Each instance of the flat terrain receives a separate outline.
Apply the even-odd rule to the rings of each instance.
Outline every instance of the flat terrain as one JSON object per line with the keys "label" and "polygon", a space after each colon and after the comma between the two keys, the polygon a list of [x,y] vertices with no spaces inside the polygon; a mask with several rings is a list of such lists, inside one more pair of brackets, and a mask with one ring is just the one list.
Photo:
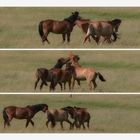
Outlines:
{"label": "flat terrain", "polygon": [[[75,54],[77,54],[81,57],[79,63],[84,67],[90,67],[95,68],[95,70],[103,75],[107,81],[102,83],[97,77],[97,84],[98,86],[94,92],[140,92],[140,85],[139,87],[140,80],[139,76],[140,68],[140,51],[71,51]],[[49,69],[54,66],[58,58],[63,57],[68,57],[70,51],[0,51],[0,92],[34,92],[35,73],[37,68],[44,67]],[[73,92],[90,92],[86,81],[82,81],[80,87],[76,84]],[[49,92],[49,87],[44,86],[42,92]],[[56,88],[56,92],[60,92],[59,84]],[[65,92],[69,92],[68,87]],[[40,91],[38,86],[38,88],[36,92]]]}
{"label": "flat terrain", "polygon": [[[140,27],[139,29],[140,21],[140,8],[85,8],[59,8],[55,8],[51,7],[53,8],[0,8],[0,20],[1,18],[0,27],[0,48],[139,48],[140,46],[140,38],[139,40],[140,32]],[[122,19],[122,23],[119,30],[120,35],[120,39],[116,42],[111,44],[111,45],[106,44],[100,45],[97,46],[95,42],[88,43],[88,42],[84,45],[82,44],[84,36],[82,32],[78,27],[74,27],[74,29],[71,36],[71,43],[69,44],[66,43],[62,44],[62,39],[61,35],[57,35],[51,33],[48,38],[50,40],[51,44],[51,45],[46,44],[42,45],[40,36],[39,35],[38,30],[38,26],[39,22],[43,20],[48,19],[62,20],[67,17],[72,13],[70,12],[76,11],[76,10],[80,12],[81,17],[88,19],[97,20],[111,20],[117,18],[118,18]]]}
{"label": "flat terrain", "polygon": [[75,95],[71,98],[67,95],[0,95],[0,111],[2,112],[3,108],[9,105],[14,105],[23,107],[29,105],[41,103],[47,103],[51,109],[54,108],[59,108],[64,107],[69,105],[73,106],[86,107],[90,113],[91,114],[90,129],[83,130],[83,129],[79,130],[73,129],[75,130],[69,130],[69,126],[68,124],[64,122],[64,125],[65,129],[61,131],[60,126],[58,122],[56,126],[54,129],[49,128],[46,128],[45,124],[46,120],[46,116],[47,115],[42,112],[40,112],[33,118],[35,125],[34,129],[30,124],[26,130],[25,125],[26,120],[19,120],[13,119],[11,123],[11,127],[4,129],[3,126],[3,122],[2,115],[1,113],[0,122],[0,132],[3,133],[9,132],[24,133],[24,132],[29,133],[46,133],[69,132],[74,133],[72,132],[78,133],[82,132],[83,133],[117,133],[133,133],[131,132],[139,133],[140,131],[140,95]]}

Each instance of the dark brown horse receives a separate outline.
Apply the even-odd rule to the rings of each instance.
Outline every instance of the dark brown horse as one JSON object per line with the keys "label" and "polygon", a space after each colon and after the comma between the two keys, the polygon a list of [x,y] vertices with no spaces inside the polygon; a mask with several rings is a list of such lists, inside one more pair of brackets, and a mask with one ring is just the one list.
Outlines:
{"label": "dark brown horse", "polygon": [[[70,56],[70,60],[71,58],[72,65],[74,68],[73,80],[72,89],[73,89],[75,84],[75,80],[82,81],[82,80],[86,80],[88,85],[89,85],[90,90],[95,89],[97,86],[96,82],[96,78],[99,77],[100,80],[104,82],[106,81],[102,75],[100,74],[102,73],[96,72],[94,68],[88,67],[86,68],[81,66],[78,61],[80,60],[78,59],[80,59],[78,55],[75,55],[71,53]],[[92,86],[93,83],[93,88]]]}
{"label": "dark brown horse", "polygon": [[66,18],[62,21],[58,21],[50,19],[45,20],[40,22],[39,25],[39,33],[41,37],[42,41],[42,42],[47,41],[49,45],[50,43],[47,37],[49,36],[47,35],[51,32],[57,34],[62,34],[63,42],[65,42],[66,34],[67,36],[67,42],[70,42],[70,36],[72,31],[75,24],[74,23],[79,17],[80,19],[79,14],[79,12],[75,11],[77,12],[72,13],[72,15],[67,18]]}
{"label": "dark brown horse", "polygon": [[85,128],[84,122],[85,123],[86,121],[88,129],[89,127],[90,120],[91,116],[90,118],[90,113],[88,112],[86,108],[76,107],[75,106],[73,107],[70,106],[62,108],[67,111],[70,115],[73,120],[74,118],[73,126],[74,128],[74,124],[77,128],[81,128],[81,124],[83,127],[84,130]]}
{"label": "dark brown horse", "polygon": [[[40,80],[41,80],[40,90],[42,89],[43,85],[46,85],[47,87],[47,82],[51,82],[52,80],[53,75],[58,75],[58,74],[60,75],[62,71],[61,69],[63,66],[65,64],[70,60],[69,57],[67,58],[60,58],[58,59],[56,65],[55,63],[54,67],[49,70],[45,68],[38,68],[36,72],[36,79],[34,89],[36,90],[37,85]],[[51,84],[50,89],[50,90],[54,88],[53,87]],[[61,85],[63,84],[59,83],[61,87],[63,86]]]}
{"label": "dark brown horse", "polygon": [[31,123],[34,127],[34,123],[32,119],[37,112],[41,111],[46,112],[47,109],[48,111],[48,105],[46,104],[36,104],[38,105],[34,105],[23,107],[9,106],[4,108],[3,113],[4,124],[4,128],[7,126],[5,125],[10,126],[10,123],[13,118],[20,119],[24,119],[28,120],[26,122],[26,126],[27,128],[29,123]]}

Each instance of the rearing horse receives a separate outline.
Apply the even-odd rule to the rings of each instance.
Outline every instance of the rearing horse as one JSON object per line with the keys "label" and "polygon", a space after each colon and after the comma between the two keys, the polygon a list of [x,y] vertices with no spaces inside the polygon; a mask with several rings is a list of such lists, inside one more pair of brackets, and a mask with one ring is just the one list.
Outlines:
{"label": "rearing horse", "polygon": [[101,81],[106,81],[102,75],[101,74],[101,73],[95,71],[95,69],[89,67],[87,68],[82,67],[78,62],[80,58],[79,57],[78,55],[70,54],[70,58],[73,66],[74,66],[75,72],[73,75],[73,81],[72,88],[74,88],[75,80],[79,80],[79,81],[83,80],[87,80],[88,86],[89,84],[89,89],[92,90],[92,83],[94,87],[93,89],[95,89],[97,86],[96,81],[97,75]]}
{"label": "rearing horse", "polygon": [[34,127],[34,121],[33,123],[32,119],[37,112],[41,111],[46,112],[47,109],[48,111],[48,105],[46,104],[37,104],[35,105],[23,107],[9,106],[4,108],[3,113],[4,124],[4,128],[7,126],[5,125],[10,126],[10,123],[13,118],[20,119],[24,119],[28,120],[26,122],[26,126],[27,128],[29,123],[31,123]]}
{"label": "rearing horse", "polygon": [[67,36],[67,42],[70,42],[70,36],[72,31],[75,24],[74,24],[77,19],[81,17],[79,17],[79,12],[75,11],[77,12],[72,13],[72,15],[67,18],[66,18],[62,21],[58,21],[50,19],[45,20],[40,22],[39,25],[39,33],[41,37],[42,41],[42,42],[47,41],[49,45],[50,43],[47,37],[49,36],[47,35],[51,32],[57,34],[62,34],[63,42],[65,42],[66,34]]}

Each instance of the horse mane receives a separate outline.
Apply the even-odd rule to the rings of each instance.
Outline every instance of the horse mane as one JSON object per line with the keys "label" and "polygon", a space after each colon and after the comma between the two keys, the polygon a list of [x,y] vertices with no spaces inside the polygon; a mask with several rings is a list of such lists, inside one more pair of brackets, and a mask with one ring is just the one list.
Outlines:
{"label": "horse mane", "polygon": [[47,106],[47,104],[34,104],[36,105],[34,105],[29,106],[29,105],[27,106],[33,109],[40,108],[43,106]]}
{"label": "horse mane", "polygon": [[112,21],[108,21],[113,25],[120,24],[122,21],[119,19],[113,19]]}

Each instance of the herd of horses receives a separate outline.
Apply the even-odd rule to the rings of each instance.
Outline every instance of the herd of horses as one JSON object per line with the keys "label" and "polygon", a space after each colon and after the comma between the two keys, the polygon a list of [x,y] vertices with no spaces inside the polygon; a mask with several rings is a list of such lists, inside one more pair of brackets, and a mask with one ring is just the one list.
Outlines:
{"label": "herd of horses", "polygon": [[9,106],[5,107],[3,110],[4,128],[7,126],[10,126],[10,122],[11,122],[13,118],[18,119],[24,119],[26,120],[26,124],[25,127],[28,127],[29,123],[31,123],[33,127],[34,126],[33,117],[40,111],[44,112],[45,113],[47,117],[46,125],[48,128],[48,126],[51,121],[51,126],[53,129],[56,125],[56,122],[60,122],[61,127],[63,130],[63,122],[67,122],[70,126],[70,129],[78,128],[80,129],[82,125],[84,130],[86,128],[84,123],[87,123],[87,127],[89,128],[90,118],[91,117],[89,112],[88,112],[86,108],[84,108],[73,106],[75,107],[70,106],[64,107],[60,109],[49,109],[47,104],[37,104],[35,105],[29,105],[25,107]]}
{"label": "herd of horses", "polygon": [[[52,91],[54,91],[57,85],[59,84],[61,89],[61,91],[66,89],[66,85],[68,82],[69,87],[69,91],[71,91],[73,90],[75,85],[75,81],[77,81],[77,83],[80,87],[80,81],[85,81],[86,79],[90,91],[94,90],[97,86],[96,82],[97,76],[101,81],[105,82],[106,81],[102,74],[101,73],[96,71],[94,68],[90,67],[82,67],[79,63],[80,58],[79,56],[74,54],[71,52],[67,58],[60,58],[58,59],[56,64],[50,69],[44,68],[38,68],[36,71],[36,79],[34,87],[34,89],[35,91],[40,80],[41,82],[40,87],[40,91],[43,87],[43,85],[48,85],[48,82],[50,82],[49,90]],[[63,66],[66,65],[65,69],[63,69]]]}
{"label": "herd of horses", "polygon": [[62,34],[62,37],[63,41],[61,42],[65,42],[67,36],[67,42],[70,42],[70,38],[71,32],[72,32],[75,25],[82,29],[82,30],[85,35],[85,37],[83,42],[84,44],[87,40],[88,39],[90,43],[90,37],[92,37],[94,41],[98,44],[102,41],[102,43],[105,42],[110,43],[116,41],[118,38],[118,30],[121,23],[122,22],[121,19],[116,19],[104,21],[97,21],[88,19],[84,19],[79,16],[79,12],[75,11],[76,12],[72,12],[72,13],[70,16],[66,18],[61,21],[59,21],[51,19],[44,20],[39,23],[39,33],[43,43],[44,43],[46,40],[49,45],[50,43],[48,37],[49,33]]}

